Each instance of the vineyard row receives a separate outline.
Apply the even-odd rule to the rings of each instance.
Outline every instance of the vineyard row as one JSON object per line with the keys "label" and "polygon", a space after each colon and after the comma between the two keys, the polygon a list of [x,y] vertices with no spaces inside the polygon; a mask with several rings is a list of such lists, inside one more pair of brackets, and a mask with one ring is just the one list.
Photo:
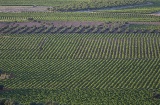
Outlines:
{"label": "vineyard row", "polygon": [[160,30],[156,29],[133,29],[133,28],[131,29],[124,24],[125,25],[119,26],[102,26],[104,25],[100,26],[77,26],[79,27],[71,26],[61,26],[57,27],[53,25],[54,26],[48,26],[48,27],[44,25],[40,26],[34,26],[30,27],[26,26],[5,26],[0,28],[0,34],[47,34],[64,33],[107,33],[105,34],[110,33],[131,33],[129,34],[134,33],[160,33]]}
{"label": "vineyard row", "polygon": [[140,37],[129,37],[123,37],[117,38],[113,36],[117,36],[119,35],[107,34],[100,34],[96,36],[88,34],[81,35],[78,34],[74,35],[70,34],[60,35],[54,34],[52,35],[44,36],[39,35],[34,37],[34,36],[30,37],[30,36],[21,35],[21,37],[7,36],[9,37],[1,37],[0,40],[0,52],[1,50],[0,58],[3,59],[145,59],[160,58],[160,38],[158,37],[144,37],[148,35],[145,35],[145,34]]}

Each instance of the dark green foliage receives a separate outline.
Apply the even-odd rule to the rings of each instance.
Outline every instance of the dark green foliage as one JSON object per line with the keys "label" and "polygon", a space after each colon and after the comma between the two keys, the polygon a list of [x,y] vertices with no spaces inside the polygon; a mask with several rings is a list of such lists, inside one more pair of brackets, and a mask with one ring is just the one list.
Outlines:
{"label": "dark green foliage", "polygon": [[[126,104],[131,103],[134,105],[145,105],[147,102],[147,105],[159,105],[160,101],[159,99],[153,99],[152,96],[152,89],[142,89],[144,88],[138,89],[133,89],[121,88],[113,89],[115,88],[105,89],[90,88],[76,89],[70,89],[67,88],[63,89],[55,89],[57,90],[52,89],[48,90],[49,89],[16,89],[11,92],[7,94],[6,92],[5,96],[15,97],[14,98],[23,105],[23,103],[28,105],[32,102],[35,102],[35,105],[40,102],[41,103],[45,103],[42,105],[117,105],[118,102],[118,105],[128,105]],[[46,97],[50,100],[56,100],[51,102],[49,101],[46,102],[46,98],[44,97]],[[17,97],[20,96],[22,97]]]}
{"label": "dark green foliage", "polygon": [[0,99],[0,105],[20,105],[18,102],[8,99]]}
{"label": "dark green foliage", "polygon": [[0,85],[0,90],[3,90],[4,86],[5,85]]}
{"label": "dark green foliage", "polygon": [[[18,102],[14,101],[10,99],[0,99],[0,105],[23,105],[25,104],[21,104]],[[42,103],[31,102],[29,105],[60,105],[56,102],[48,101],[50,102]]]}

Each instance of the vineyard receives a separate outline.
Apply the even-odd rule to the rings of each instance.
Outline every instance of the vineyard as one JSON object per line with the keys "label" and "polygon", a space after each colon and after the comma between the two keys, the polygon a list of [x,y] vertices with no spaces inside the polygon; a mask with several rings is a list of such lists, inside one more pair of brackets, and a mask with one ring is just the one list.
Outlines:
{"label": "vineyard", "polygon": [[5,6],[3,5],[41,5],[54,6],[49,10],[54,11],[69,11],[78,10],[87,9],[102,8],[114,6],[118,6],[129,5],[138,4],[146,2],[146,0],[120,0],[122,1],[112,0],[113,1],[109,0],[73,0],[75,1],[67,0],[46,0],[45,2],[42,0],[35,1],[31,0],[16,0],[12,1],[8,0],[0,0],[1,4],[1,5]]}
{"label": "vineyard", "polygon": [[[159,59],[151,60],[141,60],[137,59],[133,60],[114,60],[92,59],[77,59],[73,60],[63,59],[55,59],[57,60],[52,59],[42,60],[41,59],[33,60],[25,59],[27,60],[18,59],[20,60],[5,60],[1,60],[0,66],[5,70],[11,71],[15,73],[18,77],[12,80],[8,80],[3,82],[5,86],[16,90],[2,94],[0,96],[7,97],[18,100],[23,102],[30,101],[41,101],[50,98],[63,104],[73,104],[78,101],[79,103],[86,102],[90,103],[90,104],[95,102],[91,101],[98,96],[100,97],[94,101],[98,103],[100,101],[105,104],[109,104],[107,100],[112,103],[112,102],[116,104],[117,102],[121,105],[125,103],[132,102],[135,98],[136,100],[134,103],[142,104],[140,103],[146,103],[150,104],[159,102],[158,100],[156,101],[152,100],[152,95],[153,89],[158,89],[159,83]],[[19,97],[20,94],[24,97]],[[31,90],[34,89],[39,89],[37,90]],[[9,97],[8,93],[10,93]],[[129,94],[129,98],[127,98]],[[50,97],[47,96],[50,95]]]}
{"label": "vineyard", "polygon": [[44,0],[46,1],[38,0],[0,0],[0,82],[0,105],[159,105],[160,103],[160,21],[160,0],[76,0]]}
{"label": "vineyard", "polygon": [[[128,34],[135,33],[160,33],[160,22],[159,25],[148,25],[150,26],[142,25],[135,25],[129,24],[126,22],[120,22],[122,23],[116,22],[107,22],[109,23],[101,22],[78,22],[75,24],[76,22],[56,22],[50,23],[52,22],[48,22],[42,21],[44,22],[38,21],[37,23],[35,19],[34,21],[36,22],[27,22],[15,23],[17,22],[9,23],[0,23],[2,27],[0,29],[0,34],[57,34],[78,33],[82,33],[80,34],[87,33],[92,33],[92,34],[96,33],[101,33],[105,34],[110,33],[130,33]],[[33,25],[28,25],[30,24],[35,24]]]}
{"label": "vineyard", "polygon": [[77,13],[71,12],[57,12],[53,13],[45,12],[24,12],[22,13],[0,13],[0,21],[11,22],[24,22],[28,21],[28,18],[33,18],[34,20],[41,21],[92,21],[109,22],[138,22],[136,21],[143,22],[158,22],[160,21],[160,17],[158,16],[153,15],[149,14],[131,13],[115,13],[101,12],[85,13],[75,12]]}
{"label": "vineyard", "polygon": [[[119,105],[127,104],[129,102],[137,103],[138,104],[145,104],[143,103],[154,104],[159,103],[159,100],[155,101],[152,98],[152,96],[154,89],[159,89],[159,74],[160,50],[158,46],[160,45],[160,39],[159,34],[87,34],[70,34],[26,35],[20,35],[5,35],[1,36],[0,41],[1,57],[1,61],[0,67],[4,70],[8,72],[13,72],[17,77],[13,79],[9,79],[2,82],[6,87],[13,90],[13,91],[2,94],[1,97],[9,97],[24,103],[28,103],[33,101],[38,102],[42,99],[41,102],[45,102],[45,99],[52,100],[56,101],[62,104],[88,103],[89,104],[99,103],[99,99],[102,103],[110,105],[110,103],[114,104],[119,103]],[[92,100],[96,98],[95,96],[100,96],[94,101]],[[49,99],[48,95],[49,93],[51,97]],[[24,97],[19,98],[18,99],[19,95]],[[115,97],[111,100],[110,99],[111,97]],[[129,96],[130,98],[124,98]],[[135,102],[133,100],[138,100]],[[35,91],[39,91],[38,93]],[[74,99],[73,97],[76,95]]]}
{"label": "vineyard", "polygon": [[101,34],[81,34],[83,35],[77,34],[67,34],[63,35],[59,34],[54,34],[56,35],[36,35],[38,36],[30,35],[32,36],[22,35],[17,37],[15,36],[10,36],[6,37],[4,36],[0,38],[0,45],[1,53],[0,58],[3,59],[113,59],[130,59],[135,58],[146,59],[159,58],[160,56],[160,51],[159,47],[160,43],[160,38],[158,34],[152,34],[154,35],[148,34],[148,36],[147,36],[143,34],[139,35],[140,34],[133,35],[135,34],[107,34],[109,35]]}

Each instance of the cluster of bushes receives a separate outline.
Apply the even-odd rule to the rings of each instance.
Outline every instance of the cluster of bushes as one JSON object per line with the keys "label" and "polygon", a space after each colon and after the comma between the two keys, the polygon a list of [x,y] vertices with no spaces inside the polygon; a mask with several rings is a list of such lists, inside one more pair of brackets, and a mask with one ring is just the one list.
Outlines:
{"label": "cluster of bushes", "polygon": [[117,6],[131,5],[136,4],[142,3],[146,1],[147,0],[91,0],[89,1],[85,1],[78,3],[73,3],[62,6],[57,6],[52,8],[48,8],[48,10],[55,11],[72,11],[81,10],[85,10],[90,9],[90,10],[99,8],[103,8]]}

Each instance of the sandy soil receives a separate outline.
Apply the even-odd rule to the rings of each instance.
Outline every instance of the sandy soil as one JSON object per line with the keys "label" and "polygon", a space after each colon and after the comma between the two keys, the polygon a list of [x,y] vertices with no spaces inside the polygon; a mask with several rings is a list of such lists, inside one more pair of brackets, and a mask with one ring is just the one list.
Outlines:
{"label": "sandy soil", "polygon": [[50,7],[44,6],[0,6],[0,12],[29,12],[33,11],[38,12],[48,12],[46,11],[50,12],[46,9]]}

